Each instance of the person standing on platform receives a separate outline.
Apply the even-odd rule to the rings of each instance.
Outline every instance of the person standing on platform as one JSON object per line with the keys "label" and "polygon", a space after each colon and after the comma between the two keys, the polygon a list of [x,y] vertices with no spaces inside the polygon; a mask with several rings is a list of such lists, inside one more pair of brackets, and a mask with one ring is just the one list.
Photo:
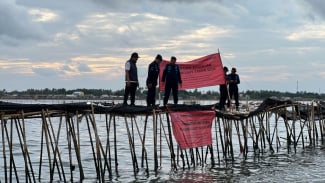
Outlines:
{"label": "person standing on platform", "polygon": [[139,85],[138,79],[137,68],[136,64],[139,57],[138,53],[135,52],[131,54],[131,58],[125,63],[125,83],[126,81],[125,89],[123,105],[127,105],[128,96],[130,95],[131,104],[129,105],[134,106],[135,104],[135,96],[136,90]]}
{"label": "person standing on platform", "polygon": [[229,91],[230,99],[231,101],[234,96],[236,108],[237,112],[239,109],[239,99],[238,88],[238,84],[240,84],[240,79],[238,74],[236,74],[236,68],[233,67],[230,74],[228,75]]}
{"label": "person standing on platform", "polygon": [[228,76],[227,77],[228,68],[226,66],[224,67],[223,68],[225,79],[225,83],[220,85],[219,84],[219,88],[220,96],[218,109],[220,110],[224,110],[225,108],[224,109],[226,102],[226,101],[228,98],[228,78],[227,80]]}
{"label": "person standing on platform", "polygon": [[147,98],[147,106],[155,106],[156,88],[157,84],[158,84],[157,80],[160,72],[160,66],[159,66],[162,61],[162,56],[159,54],[158,54],[153,62],[149,64],[148,70],[148,74],[147,78],[146,83],[148,89]]}
{"label": "person standing on platform", "polygon": [[176,60],[177,60],[175,56],[172,56],[169,64],[166,65],[164,69],[162,78],[162,82],[165,83],[165,91],[164,95],[163,104],[165,106],[167,105],[171,90],[172,90],[174,103],[175,104],[179,103],[178,102],[178,87],[179,83],[181,86],[182,82],[179,66],[176,64]]}

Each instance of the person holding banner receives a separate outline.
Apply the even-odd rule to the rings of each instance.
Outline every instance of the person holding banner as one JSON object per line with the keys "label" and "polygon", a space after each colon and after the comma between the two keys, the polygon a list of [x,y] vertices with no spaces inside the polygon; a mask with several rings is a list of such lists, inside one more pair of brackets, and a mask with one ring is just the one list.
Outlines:
{"label": "person holding banner", "polygon": [[220,85],[219,84],[219,88],[220,96],[218,109],[220,110],[224,110],[225,105],[226,101],[228,98],[228,77],[227,75],[228,69],[226,66],[224,67],[223,68],[225,79],[225,83]]}
{"label": "person holding banner", "polygon": [[123,105],[127,105],[128,96],[130,95],[131,104],[129,105],[134,106],[135,104],[135,96],[136,90],[139,85],[138,79],[137,68],[136,63],[139,57],[138,53],[135,52],[131,54],[131,58],[125,63],[125,80],[126,84],[125,87],[124,100]]}
{"label": "person holding banner", "polygon": [[165,83],[165,91],[164,95],[163,104],[165,106],[167,105],[171,90],[172,90],[173,96],[174,104],[177,104],[178,102],[178,87],[179,83],[181,86],[182,82],[181,75],[179,66],[176,64],[176,60],[177,60],[175,56],[172,56],[169,64],[166,65],[163,72],[162,78],[161,82]]}
{"label": "person holding banner", "polygon": [[158,82],[157,81],[159,74],[160,70],[160,66],[159,66],[162,61],[162,56],[159,54],[158,54],[153,62],[149,64],[148,70],[148,74],[147,78],[146,83],[148,89],[147,98],[147,106],[155,106],[156,88]]}
{"label": "person holding banner", "polygon": [[[236,68],[233,67],[230,74],[228,76],[229,82],[228,80],[229,86],[229,91],[230,99],[231,101],[234,95],[235,101],[236,109],[238,112],[239,108],[239,101],[238,96],[239,98],[238,89],[238,84],[240,84],[240,79],[238,74],[236,74]],[[230,106],[230,103],[229,104]]]}

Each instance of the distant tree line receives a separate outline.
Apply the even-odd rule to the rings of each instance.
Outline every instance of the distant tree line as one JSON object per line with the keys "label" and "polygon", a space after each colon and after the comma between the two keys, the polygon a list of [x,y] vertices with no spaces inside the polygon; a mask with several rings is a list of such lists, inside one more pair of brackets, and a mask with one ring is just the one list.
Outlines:
{"label": "distant tree line", "polygon": [[[83,92],[87,96],[91,96],[95,98],[98,98],[102,96],[118,96],[120,97],[124,95],[124,89],[116,90],[114,91],[110,89],[91,89],[81,88],[70,90],[63,88],[56,89],[56,88],[49,89],[48,87],[44,89],[28,89],[24,91],[16,91],[18,90],[10,91],[6,91],[4,88],[0,93],[0,97],[5,98],[9,96],[14,96],[18,98],[22,96],[54,96],[52,95],[59,96],[63,96],[70,95],[74,92],[79,91]],[[309,99],[325,100],[325,94],[316,93],[303,91],[304,92],[295,92],[297,93],[275,91],[263,90],[256,91],[254,90],[248,90],[240,92],[240,96],[241,100],[245,99],[254,100],[262,100],[271,97],[283,98],[298,99],[302,100],[304,99],[311,100]],[[219,100],[219,91],[200,91],[197,89],[191,90],[179,91],[179,98],[187,100]],[[146,99],[147,90],[141,87],[137,91],[136,96],[140,99]]]}

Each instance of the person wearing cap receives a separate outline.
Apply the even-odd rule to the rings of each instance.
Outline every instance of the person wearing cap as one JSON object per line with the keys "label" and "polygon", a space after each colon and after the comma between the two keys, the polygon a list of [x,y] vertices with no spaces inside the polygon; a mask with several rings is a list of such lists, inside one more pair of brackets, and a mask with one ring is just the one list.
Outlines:
{"label": "person wearing cap", "polygon": [[139,57],[138,53],[135,52],[131,54],[131,58],[125,63],[125,83],[126,81],[125,89],[123,105],[127,105],[128,96],[130,95],[131,104],[129,105],[134,106],[135,104],[135,96],[136,90],[139,85],[138,79],[137,68],[136,63]]}
{"label": "person wearing cap", "polygon": [[[233,67],[230,74],[228,74],[228,76],[229,82],[228,80],[229,86],[229,91],[230,99],[231,101],[234,96],[236,108],[237,112],[239,109],[239,99],[238,88],[238,84],[240,84],[240,79],[238,74],[236,74],[236,68]],[[228,105],[230,105],[229,102]]]}
{"label": "person wearing cap", "polygon": [[224,67],[223,68],[225,80],[225,83],[220,85],[219,86],[220,96],[218,109],[220,110],[224,110],[224,108],[226,101],[228,97],[228,86],[227,88],[228,82],[228,77],[227,75],[228,69],[226,66]]}
{"label": "person wearing cap", "polygon": [[170,94],[170,93],[172,89],[174,104],[177,104],[178,102],[178,87],[179,83],[181,86],[182,82],[179,66],[176,63],[176,57],[174,56],[172,56],[169,64],[166,65],[164,69],[162,78],[162,82],[165,83],[165,90],[163,102],[163,103],[165,107],[168,102],[168,101]]}
{"label": "person wearing cap", "polygon": [[149,64],[148,70],[148,74],[147,78],[146,83],[148,90],[146,101],[147,101],[147,106],[155,106],[156,88],[157,84],[158,84],[157,80],[160,72],[160,66],[159,66],[162,61],[162,57],[159,53],[155,58],[155,60]]}

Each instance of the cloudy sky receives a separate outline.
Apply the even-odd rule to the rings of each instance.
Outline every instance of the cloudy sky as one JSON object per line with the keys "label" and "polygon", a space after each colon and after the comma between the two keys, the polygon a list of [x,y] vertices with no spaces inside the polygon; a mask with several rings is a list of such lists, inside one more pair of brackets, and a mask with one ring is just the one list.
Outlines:
{"label": "cloudy sky", "polygon": [[[135,51],[139,53],[138,68],[140,80],[140,86],[144,87],[148,64],[152,61],[157,53],[163,54],[164,59],[169,60],[170,56],[176,56],[180,63],[220,51],[223,65],[230,67],[236,67],[241,79],[240,90],[271,90],[295,92],[300,91],[325,93],[325,64],[324,60],[325,50],[325,0],[251,0],[247,1],[237,0],[85,0],[57,0],[53,1],[35,0],[0,0],[0,88],[9,91],[18,90],[50,88],[64,88],[69,89],[84,88],[107,89],[115,90],[124,88],[124,62],[129,59],[131,53]],[[218,90],[218,86],[201,89],[204,90]]]}

